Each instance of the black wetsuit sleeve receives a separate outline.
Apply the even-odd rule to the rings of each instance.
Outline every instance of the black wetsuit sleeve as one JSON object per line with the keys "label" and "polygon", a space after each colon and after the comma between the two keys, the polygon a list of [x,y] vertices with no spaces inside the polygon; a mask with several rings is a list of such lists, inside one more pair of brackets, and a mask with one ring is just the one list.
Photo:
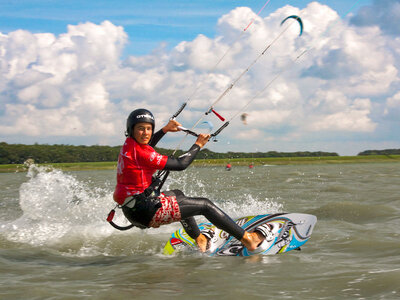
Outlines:
{"label": "black wetsuit sleeve", "polygon": [[149,144],[151,147],[155,147],[155,146],[161,139],[166,133],[165,134],[161,128],[160,130],[155,133],[152,138]]}
{"label": "black wetsuit sleeve", "polygon": [[170,156],[168,159],[164,168],[164,170],[179,171],[186,169],[191,163],[195,158],[197,154],[200,150],[200,146],[199,146],[195,144],[189,149],[190,150],[177,158]]}

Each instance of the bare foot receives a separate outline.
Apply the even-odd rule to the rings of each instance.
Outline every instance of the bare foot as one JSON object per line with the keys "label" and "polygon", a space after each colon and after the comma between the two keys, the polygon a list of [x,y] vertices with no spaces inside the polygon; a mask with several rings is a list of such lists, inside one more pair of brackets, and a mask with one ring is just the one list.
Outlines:
{"label": "bare foot", "polygon": [[195,240],[201,252],[205,252],[207,249],[208,240],[205,235],[201,234],[195,239]]}
{"label": "bare foot", "polygon": [[261,233],[256,232],[252,232],[250,233],[246,231],[241,241],[242,244],[250,251],[254,251],[264,239],[264,238]]}

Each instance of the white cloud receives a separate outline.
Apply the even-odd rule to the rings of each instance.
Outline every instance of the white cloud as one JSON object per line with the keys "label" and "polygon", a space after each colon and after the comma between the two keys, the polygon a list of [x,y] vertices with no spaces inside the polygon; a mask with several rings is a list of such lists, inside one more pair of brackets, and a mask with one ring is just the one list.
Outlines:
{"label": "white cloud", "polygon": [[241,140],[250,141],[255,140],[253,139],[258,139],[263,137],[263,133],[259,130],[255,129],[250,129],[252,130],[241,130],[241,131],[237,133],[236,137]]}
{"label": "white cloud", "polygon": [[1,98],[5,105],[0,119],[1,123],[0,130],[1,135],[52,136],[111,135],[115,134],[115,129],[111,122],[113,118],[105,118],[114,107],[104,83],[110,75],[117,72],[120,61],[120,55],[127,38],[122,28],[105,21],[99,25],[88,23],[68,27],[68,32],[57,37],[51,34],[33,34],[29,32],[20,30],[1,36],[0,43],[1,55],[0,59],[2,67],[1,78],[6,84],[2,84],[2,93],[8,95]]}
{"label": "white cloud", "polygon": [[354,24],[358,26],[369,26],[376,25],[389,34],[394,35],[400,35],[400,25],[398,21],[400,18],[400,0],[374,0],[372,6],[365,6],[361,8],[357,15],[352,18],[351,21]]}
{"label": "white cloud", "polygon": [[[129,112],[138,107],[146,107],[153,111],[159,125],[167,121],[171,114],[196,91],[187,108],[178,119],[189,128],[221,94],[267,46],[272,45],[266,52],[217,105],[215,109],[229,119],[250,100],[254,101],[244,109],[248,115],[248,125],[244,128],[240,121],[234,122],[223,132],[247,141],[240,150],[246,151],[249,136],[255,138],[260,145],[275,132],[274,141],[283,145],[290,140],[301,140],[304,135],[317,132],[328,135],[335,131],[335,139],[353,133],[371,133],[378,129],[383,115],[398,108],[398,73],[400,53],[398,49],[400,41],[388,37],[376,22],[369,26],[355,26],[340,18],[337,13],[327,6],[312,2],[303,10],[286,5],[262,19],[248,8],[238,8],[221,17],[217,25],[217,37],[209,37],[199,34],[193,41],[183,41],[170,51],[161,46],[145,56],[122,59],[121,55],[128,38],[123,28],[105,20],[102,24],[85,23],[68,27],[67,32],[58,36],[48,33],[36,34],[22,30],[0,35],[0,136],[27,136],[48,137],[50,144],[52,137],[88,136],[88,140],[118,144],[123,137],[125,119]],[[274,40],[285,27],[280,25],[285,16],[299,14],[304,21],[304,34],[298,38],[299,27],[296,21],[278,40]],[[259,96],[252,98],[280,73],[279,77]],[[236,39],[253,17],[255,22],[240,38]],[[214,71],[214,66],[229,47],[233,47]],[[217,129],[222,123],[213,116],[208,116]],[[294,64],[292,62],[304,49],[308,51]]]}
{"label": "white cloud", "polygon": [[384,112],[385,117],[386,116],[391,116],[396,120],[399,122],[400,118],[400,92],[399,92],[394,95],[395,96],[390,97],[386,100],[386,104]]}
{"label": "white cloud", "polygon": [[356,99],[350,106],[346,106],[342,111],[338,111],[330,114],[324,115],[320,115],[314,118],[317,120],[311,122],[307,127],[312,131],[340,131],[347,132],[345,131],[354,132],[371,132],[375,130],[377,124],[371,121],[369,117],[370,111],[370,101],[367,99]]}
{"label": "white cloud", "polygon": [[397,93],[392,97],[388,98],[386,102],[388,108],[400,108],[400,92],[398,93]]}

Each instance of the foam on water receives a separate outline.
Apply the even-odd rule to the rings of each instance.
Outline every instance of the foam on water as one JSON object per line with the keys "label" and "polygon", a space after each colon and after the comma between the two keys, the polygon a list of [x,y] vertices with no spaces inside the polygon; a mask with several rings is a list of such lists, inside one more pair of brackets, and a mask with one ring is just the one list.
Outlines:
{"label": "foam on water", "polygon": [[[105,220],[108,212],[116,205],[112,198],[113,189],[107,186],[99,187],[87,180],[83,181],[72,175],[53,168],[31,165],[27,174],[29,180],[21,185],[19,189],[19,205],[22,211],[22,216],[14,220],[0,225],[0,232],[3,237],[10,242],[24,244],[60,253],[64,255],[85,256],[130,254],[134,252],[144,253],[148,252],[157,253],[161,251],[160,247],[172,232],[181,227],[180,223],[170,224],[157,229],[140,230],[135,228],[125,232],[118,231],[111,227]],[[271,213],[280,211],[283,207],[270,199],[260,198],[249,193],[240,194],[240,200],[230,197],[223,199],[209,188],[209,182],[204,182],[197,176],[188,176],[184,172],[172,175],[164,189],[176,186],[181,189],[189,196],[200,196],[210,198],[233,218],[248,215],[255,215],[260,213],[260,207]],[[119,209],[113,221],[122,226],[129,224],[121,212]],[[203,216],[196,217],[198,222],[207,221]]]}
{"label": "foam on water", "polygon": [[21,185],[19,191],[19,203],[20,207],[23,212],[22,216],[14,221],[2,224],[1,230],[11,242],[26,243],[35,246],[50,245],[59,243],[62,238],[74,236],[81,236],[86,234],[95,235],[106,235],[112,233],[109,227],[104,221],[104,217],[112,202],[112,195],[109,190],[104,189],[100,187],[90,187],[88,183],[77,180],[74,176],[64,173],[60,170],[31,165],[27,174],[29,180]]}
{"label": "foam on water", "polygon": [[[236,187],[243,184],[236,182],[237,178],[231,173],[227,177],[225,171],[205,169],[191,169],[192,176],[189,176],[185,173],[173,173],[170,177],[165,188],[167,190],[177,188],[181,189],[186,195],[196,197],[204,197],[208,198],[233,218],[238,218],[243,216],[282,212],[283,206],[278,199],[267,198],[250,191],[242,190],[238,191]],[[209,172],[211,176],[202,176],[198,173],[203,172]],[[257,185],[257,180],[248,179]],[[200,221],[206,221],[204,218]]]}
{"label": "foam on water", "polygon": [[[106,215],[113,206],[112,194],[115,171],[88,171],[64,173],[57,170],[31,169],[27,179],[23,173],[1,174],[0,229],[0,271],[3,288],[0,293],[2,299],[25,299],[28,294],[31,299],[70,299],[80,297],[99,299],[133,298],[147,299],[172,297],[176,299],[199,298],[237,298],[338,299],[399,299],[400,265],[399,254],[400,244],[399,223],[400,203],[399,183],[400,163],[358,164],[301,165],[268,167],[256,166],[251,172],[245,167],[235,167],[228,173],[223,168],[201,167],[190,168],[182,172],[172,172],[165,188],[180,188],[186,195],[208,197],[233,217],[257,213],[270,213],[279,211],[315,214],[319,219],[310,241],[299,251],[263,258],[257,261],[242,258],[216,257],[211,258],[193,255],[171,257],[161,256],[162,249],[171,232],[181,227],[178,222],[157,229],[117,231],[106,223]],[[118,209],[115,222],[121,225],[126,221]]]}

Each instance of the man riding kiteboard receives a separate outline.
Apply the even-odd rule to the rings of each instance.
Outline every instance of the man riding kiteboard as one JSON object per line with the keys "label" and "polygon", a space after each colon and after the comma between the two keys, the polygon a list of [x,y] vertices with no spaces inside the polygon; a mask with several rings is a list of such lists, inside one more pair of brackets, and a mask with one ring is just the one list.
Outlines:
{"label": "man riding kiteboard", "polygon": [[210,140],[210,134],[199,134],[196,141],[186,153],[177,158],[159,154],[153,148],[167,132],[178,132],[181,124],[173,119],[165,126],[154,134],[155,122],[153,114],[145,109],[135,109],[127,118],[126,139],[121,149],[118,160],[117,177],[117,183],[114,193],[114,199],[122,209],[125,216],[134,226],[141,228],[156,228],[162,225],[180,221],[188,235],[194,239],[202,252],[206,252],[208,240],[212,237],[209,233],[200,231],[193,216],[202,215],[217,227],[223,230],[236,238],[250,251],[256,250],[262,243],[270,228],[258,228],[253,232],[247,232],[239,226],[225,213],[207,198],[187,197],[181,190],[175,190],[160,192],[160,179],[153,175],[157,170],[178,171],[184,170],[189,166],[203,146]]}

